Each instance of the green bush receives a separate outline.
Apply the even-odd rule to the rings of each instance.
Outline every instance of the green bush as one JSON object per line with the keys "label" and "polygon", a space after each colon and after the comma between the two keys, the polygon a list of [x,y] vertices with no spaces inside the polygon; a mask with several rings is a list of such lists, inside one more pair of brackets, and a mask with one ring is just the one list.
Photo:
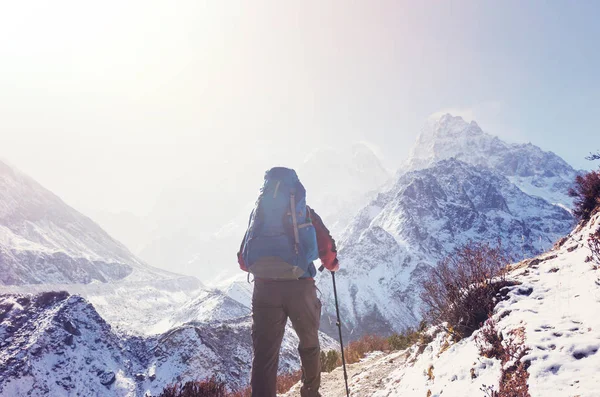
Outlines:
{"label": "green bush", "polygon": [[331,350],[327,351],[321,351],[320,357],[321,361],[321,372],[330,372],[340,365],[341,361],[341,357],[340,353],[336,350]]}

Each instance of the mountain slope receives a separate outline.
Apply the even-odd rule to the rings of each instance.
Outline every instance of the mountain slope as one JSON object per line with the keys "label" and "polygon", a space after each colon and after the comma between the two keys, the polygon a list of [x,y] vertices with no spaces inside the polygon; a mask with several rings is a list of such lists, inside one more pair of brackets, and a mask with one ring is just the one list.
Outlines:
{"label": "mountain slope", "polygon": [[[600,269],[589,261],[588,236],[600,229],[600,212],[589,223],[577,228],[552,251],[512,266],[508,277],[522,284],[508,288],[507,298],[496,306],[493,318],[497,323],[497,329],[507,341],[512,331],[523,328],[524,346],[529,350],[522,360],[527,363],[529,393],[532,397],[565,396],[598,397],[600,380],[600,317],[596,316],[600,308]],[[481,331],[476,331],[472,336],[455,343],[441,330],[429,329],[430,334],[435,336],[428,346],[414,346],[406,350],[388,354],[376,353],[363,361],[348,367],[351,395],[364,396],[421,396],[444,397],[483,396],[487,387],[497,392],[499,388],[502,364],[498,359],[481,356],[477,339],[481,338]],[[333,397],[346,396],[341,369],[323,375],[321,394]],[[299,397],[298,385],[284,397]]]}
{"label": "mountain slope", "polygon": [[559,204],[571,209],[572,199],[567,194],[578,172],[561,158],[552,152],[545,152],[535,145],[507,143],[492,135],[485,133],[474,120],[468,123],[461,118],[447,114],[437,119],[430,119],[423,128],[420,133],[403,170],[414,170],[428,168],[438,161],[451,158],[455,158],[472,165],[490,168],[505,176],[528,194],[541,197],[554,204]]}
{"label": "mountain slope", "polygon": [[135,280],[153,279],[173,276],[171,273],[149,267],[138,259],[121,244],[112,238],[91,220],[67,205],[55,195],[30,178],[4,163],[0,162],[0,285],[9,285],[51,283],[79,283],[106,282],[124,279]]}
{"label": "mountain slope", "polygon": [[[94,306],[81,297],[63,292],[48,292],[39,294],[0,294],[0,396],[67,396],[71,395],[94,396],[157,396],[167,384],[206,378],[216,374],[232,388],[244,387],[249,380],[252,347],[251,336],[251,319],[248,314],[223,320],[202,322],[188,321],[155,336],[133,336],[117,331],[96,312]],[[298,339],[288,327],[282,347],[280,371],[298,370],[300,364],[297,352]],[[324,336],[322,343],[323,348],[331,348],[335,342]]]}
{"label": "mountain slope", "polygon": [[[400,176],[390,189],[382,193],[357,215],[339,241],[339,252],[342,268],[337,277],[341,311],[346,324],[356,338],[365,333],[384,333],[415,325],[420,317],[419,311],[418,286],[425,270],[455,248],[469,241],[501,242],[503,248],[514,258],[536,255],[552,246],[553,242],[572,228],[573,218],[567,211],[540,198],[527,195],[499,173],[452,159],[438,162],[431,168],[410,172]],[[334,317],[332,293],[329,283],[322,284],[326,317]],[[336,329],[324,329],[331,335]]]}

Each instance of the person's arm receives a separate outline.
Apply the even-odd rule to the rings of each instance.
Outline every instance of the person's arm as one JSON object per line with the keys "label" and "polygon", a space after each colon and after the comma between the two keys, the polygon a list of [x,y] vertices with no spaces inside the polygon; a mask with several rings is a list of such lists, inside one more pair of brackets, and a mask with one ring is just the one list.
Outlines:
{"label": "person's arm", "polygon": [[329,231],[324,224],[320,216],[311,208],[307,206],[312,222],[316,232],[317,242],[319,253],[319,257],[323,267],[333,272],[339,271],[339,263],[337,257],[337,251],[335,241],[332,237]]}

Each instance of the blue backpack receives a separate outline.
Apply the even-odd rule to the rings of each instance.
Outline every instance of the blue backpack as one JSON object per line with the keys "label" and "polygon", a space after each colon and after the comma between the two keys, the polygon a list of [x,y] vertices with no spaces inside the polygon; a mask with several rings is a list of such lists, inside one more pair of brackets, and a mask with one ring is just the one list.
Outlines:
{"label": "blue backpack", "polygon": [[306,207],[306,192],[295,171],[291,169],[280,167],[276,167],[266,172],[264,184],[251,216],[242,251],[243,259],[248,268],[249,272],[260,278],[279,279],[295,279],[310,276],[312,262],[318,258],[318,249],[315,230]]}

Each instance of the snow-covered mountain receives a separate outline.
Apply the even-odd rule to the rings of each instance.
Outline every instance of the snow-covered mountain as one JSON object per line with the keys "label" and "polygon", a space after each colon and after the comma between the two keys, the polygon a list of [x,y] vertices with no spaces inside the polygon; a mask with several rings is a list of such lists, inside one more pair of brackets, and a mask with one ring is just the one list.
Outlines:
{"label": "snow-covered mountain", "polygon": [[0,394],[8,396],[59,396],[74,395],[143,396],[149,393],[156,395],[169,383],[208,377],[217,372],[233,386],[244,386],[249,368],[251,348],[248,317],[217,324],[190,324],[182,325],[155,337],[130,337],[116,333],[83,298],[62,293],[44,293],[35,296],[27,295],[5,295],[0,298],[2,310],[0,329],[3,342],[0,354]]}
{"label": "snow-covered mountain", "polygon": [[[338,243],[342,269],[339,273],[338,291],[346,324],[355,337],[365,333],[382,333],[416,324],[420,316],[418,282],[425,270],[457,247],[471,240],[487,242],[494,245],[498,243],[515,259],[539,254],[550,247],[555,240],[569,231],[574,221],[568,210],[573,200],[566,194],[578,173],[559,157],[530,144],[522,145],[505,143],[498,138],[483,132],[477,124],[447,114],[438,119],[429,120],[418,137],[406,165],[398,171],[394,183],[388,183],[378,196],[360,211],[340,236]],[[327,303],[324,307],[326,317],[333,318],[334,313],[329,282],[321,287]],[[324,321],[324,330],[333,334],[337,330],[325,326],[333,321]]]}
{"label": "snow-covered mountain", "polygon": [[[590,222],[579,226],[549,252],[510,266],[509,279],[520,284],[506,289],[506,298],[497,304],[492,318],[496,323],[496,330],[501,333],[504,347],[516,335],[522,334],[522,338],[516,337],[516,343],[522,342],[526,353],[521,360],[525,364],[527,392],[531,397],[556,397],[569,396],[600,397],[600,315],[600,270],[589,258],[588,237],[600,229],[600,213],[596,213]],[[430,328],[427,333],[434,338],[428,345],[417,344],[405,350],[388,353],[374,353],[361,362],[347,366],[351,395],[376,397],[399,396],[459,397],[470,396],[512,395],[518,394],[491,394],[500,390],[501,371],[508,366],[496,358],[482,355],[480,349],[483,339],[481,329],[470,336],[455,343],[452,337],[440,329]],[[329,374],[323,374],[321,394],[331,397],[346,397],[342,372],[340,367]],[[299,384],[284,396],[295,397],[299,395]]]}
{"label": "snow-covered mountain", "polygon": [[544,198],[551,203],[571,208],[572,200],[567,194],[578,172],[560,157],[551,152],[546,152],[531,143],[525,144],[506,143],[497,137],[484,132],[474,120],[468,123],[460,117],[445,114],[441,117],[429,119],[421,131],[406,163],[399,172],[427,168],[438,161],[451,158],[456,158],[472,165],[488,167],[504,175],[526,193]]}
{"label": "snow-covered mountain", "polygon": [[[164,320],[197,297],[210,292],[200,281],[192,277],[184,276],[132,282],[126,280],[114,282],[85,284],[40,284],[17,286],[0,286],[0,293],[18,294],[37,293],[52,291],[66,291],[72,294],[81,296],[94,305],[99,314],[116,329],[132,334],[145,336],[157,334],[168,330],[171,323]],[[197,320],[190,316],[187,321]]]}
{"label": "snow-covered mountain", "polygon": [[[354,218],[339,242],[339,253],[342,266],[337,278],[341,311],[346,325],[355,337],[365,333],[384,333],[414,325],[419,321],[418,282],[425,270],[455,248],[469,241],[484,241],[495,245],[499,240],[503,248],[515,259],[536,255],[551,247],[555,240],[569,232],[574,222],[569,212],[538,197],[530,196],[522,191],[501,174],[487,168],[470,165],[455,159],[436,162],[432,167],[402,174],[390,189],[381,193]],[[324,309],[326,317],[334,318],[334,311],[331,287],[327,282],[320,287],[325,297]],[[326,329],[328,322],[324,320],[325,330],[333,335],[335,328]]]}
{"label": "snow-covered mountain", "polygon": [[[94,306],[81,297],[63,292],[46,292],[35,295],[27,294],[0,294],[0,396],[66,396],[70,395],[133,396],[157,396],[167,384],[207,378],[217,373],[232,388],[244,387],[249,381],[252,348],[249,310],[234,302],[227,302],[230,308],[236,305],[239,316],[231,315],[229,319],[213,321],[206,317],[201,321],[184,321],[184,317],[199,318],[196,309],[202,311],[207,299],[203,297],[187,306],[176,317],[181,323],[165,332],[150,336],[135,336],[117,331],[96,312]],[[286,371],[298,369],[300,364],[296,351],[298,340],[288,327],[283,343],[279,370]],[[332,348],[335,342],[323,335],[322,344],[325,348]],[[228,298],[221,296],[220,302],[211,305],[209,309],[221,306]]]}
{"label": "snow-covered mountain", "polygon": [[124,246],[112,238],[95,223],[66,204],[59,198],[32,179],[6,164],[0,161],[0,285],[36,284],[41,283],[81,283],[106,282],[124,279],[132,280],[147,280],[174,276],[171,273],[148,266],[138,259]]}

